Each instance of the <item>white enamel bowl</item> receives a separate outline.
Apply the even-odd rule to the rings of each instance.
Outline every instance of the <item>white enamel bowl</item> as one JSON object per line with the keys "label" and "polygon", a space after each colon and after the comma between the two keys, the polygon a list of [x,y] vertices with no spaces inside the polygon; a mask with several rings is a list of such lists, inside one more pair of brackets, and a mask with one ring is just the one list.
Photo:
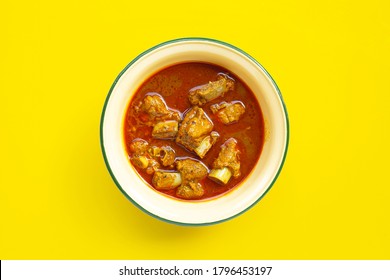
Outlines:
{"label": "white enamel bowl", "polygon": [[[151,215],[165,221],[185,225],[206,225],[224,221],[232,218],[244,212],[255,204],[264,196],[274,183],[281,170],[287,151],[289,133],[287,112],[277,85],[263,67],[250,56],[239,49],[226,43],[210,39],[200,38],[185,38],[162,43],[142,53],[126,66],[114,82],[106,99],[101,118],[101,147],[107,167],[115,183],[125,196],[141,209]],[[124,143],[123,128],[126,109],[135,92],[144,81],[156,72],[169,66],[184,62],[204,62],[218,65],[231,71],[247,84],[255,94],[260,105],[265,120],[266,138],[260,159],[247,178],[237,187],[232,191],[215,199],[200,201],[185,201],[173,199],[161,194],[150,187],[143,181],[129,162]]]}

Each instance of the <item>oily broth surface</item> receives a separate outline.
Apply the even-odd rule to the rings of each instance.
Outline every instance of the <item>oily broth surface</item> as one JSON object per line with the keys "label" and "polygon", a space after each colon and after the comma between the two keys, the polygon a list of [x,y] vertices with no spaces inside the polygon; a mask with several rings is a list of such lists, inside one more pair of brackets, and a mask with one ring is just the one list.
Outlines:
{"label": "oily broth surface", "polygon": [[[264,122],[260,107],[254,95],[248,87],[231,72],[218,66],[204,63],[184,63],[168,67],[158,72],[145,81],[139,88],[128,106],[124,128],[124,134],[127,152],[130,156],[129,145],[135,138],[141,138],[147,141],[151,145],[159,146],[170,145],[175,151],[177,157],[190,157],[200,160],[211,170],[213,161],[218,157],[221,145],[228,139],[233,137],[237,140],[240,151],[241,177],[233,178],[225,185],[221,185],[207,178],[201,181],[206,193],[201,199],[205,199],[221,195],[238,185],[250,172],[258,160],[264,143]],[[154,139],[151,137],[152,127],[142,126],[135,127],[136,123],[134,108],[148,93],[158,93],[163,97],[168,107],[179,111],[183,114],[192,106],[188,99],[188,92],[194,87],[216,80],[218,73],[228,74],[235,82],[235,90],[228,92],[224,95],[201,106],[214,124],[213,130],[219,133],[220,137],[203,159],[199,159],[195,153],[190,152],[173,140]],[[210,109],[210,105],[222,102],[241,101],[245,106],[246,110],[237,123],[226,125],[220,122]],[[152,176],[140,169],[135,167],[140,176],[154,189],[152,185]],[[176,190],[158,191],[177,198],[175,194]],[[170,169],[162,166],[161,169],[168,170]]]}

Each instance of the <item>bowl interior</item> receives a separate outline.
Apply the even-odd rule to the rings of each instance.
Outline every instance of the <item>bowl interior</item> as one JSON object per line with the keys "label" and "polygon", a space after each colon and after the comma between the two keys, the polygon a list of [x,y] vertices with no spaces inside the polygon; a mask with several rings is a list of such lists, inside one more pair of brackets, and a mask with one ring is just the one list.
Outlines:
{"label": "bowl interior", "polygon": [[[160,45],[144,53],[131,62],[118,78],[114,84],[107,99],[102,121],[102,146],[108,168],[117,184],[124,194],[145,211],[152,215],[168,221],[184,224],[208,224],[228,219],[244,211],[250,207],[263,196],[273,183],[282,165],[287,146],[288,133],[286,112],[278,89],[266,71],[253,59],[246,54],[226,44],[207,40],[195,39],[193,40],[180,40]],[[186,62],[202,62],[215,64],[227,69],[236,75],[249,86],[256,96],[262,110],[265,122],[266,137],[262,153],[257,164],[247,178],[241,184],[232,191],[218,198],[202,201],[182,201],[167,197],[150,188],[136,172],[129,162],[123,140],[123,126],[126,109],[134,93],[145,80],[162,69],[172,65]]]}

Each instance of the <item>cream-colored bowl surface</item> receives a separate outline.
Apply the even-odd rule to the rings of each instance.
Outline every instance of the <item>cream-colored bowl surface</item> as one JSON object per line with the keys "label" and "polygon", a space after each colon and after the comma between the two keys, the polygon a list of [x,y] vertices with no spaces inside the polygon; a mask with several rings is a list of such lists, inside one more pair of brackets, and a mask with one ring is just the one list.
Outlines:
{"label": "cream-colored bowl surface", "polygon": [[[224,221],[238,215],[248,209],[261,199],[270,188],[276,179],[282,167],[286,155],[288,143],[288,121],[286,109],[279,90],[272,78],[261,65],[250,56],[241,50],[229,44],[211,39],[199,38],[184,38],[163,43],[148,50],[136,57],[119,75],[112,86],[106,100],[103,110],[101,121],[101,145],[104,158],[108,169],[113,179],[124,195],[140,208],[149,214],[168,222],[190,225],[204,225]],[[218,65],[231,71],[249,86],[256,96],[262,110],[266,126],[266,138],[260,158],[249,175],[240,186],[236,187],[233,191],[214,199],[202,201],[184,201],[168,197],[156,191],[146,184],[131,165],[124,145],[123,128],[126,109],[136,91],[145,80],[157,72],[169,66],[185,62],[204,62]]]}

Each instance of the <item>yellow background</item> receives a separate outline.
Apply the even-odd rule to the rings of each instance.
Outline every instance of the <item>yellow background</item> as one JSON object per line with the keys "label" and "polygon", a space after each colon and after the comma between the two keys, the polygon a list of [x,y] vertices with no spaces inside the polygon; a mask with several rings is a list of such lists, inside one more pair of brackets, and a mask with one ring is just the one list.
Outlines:
{"label": "yellow background", "polygon": [[[0,80],[0,159],[0,259],[390,259],[390,183],[389,176],[390,38],[389,1],[226,1],[16,1],[6,0],[1,3],[0,30]],[[121,70],[139,53],[161,42],[176,38],[190,36],[210,37],[233,44],[255,57],[271,73],[281,90],[289,113],[291,133],[288,155],[280,177],[271,190],[254,208],[231,221],[208,227],[183,227],[162,222],[145,214],[128,201],[116,187],[105,167],[99,144],[99,125],[102,108],[111,85]]]}

